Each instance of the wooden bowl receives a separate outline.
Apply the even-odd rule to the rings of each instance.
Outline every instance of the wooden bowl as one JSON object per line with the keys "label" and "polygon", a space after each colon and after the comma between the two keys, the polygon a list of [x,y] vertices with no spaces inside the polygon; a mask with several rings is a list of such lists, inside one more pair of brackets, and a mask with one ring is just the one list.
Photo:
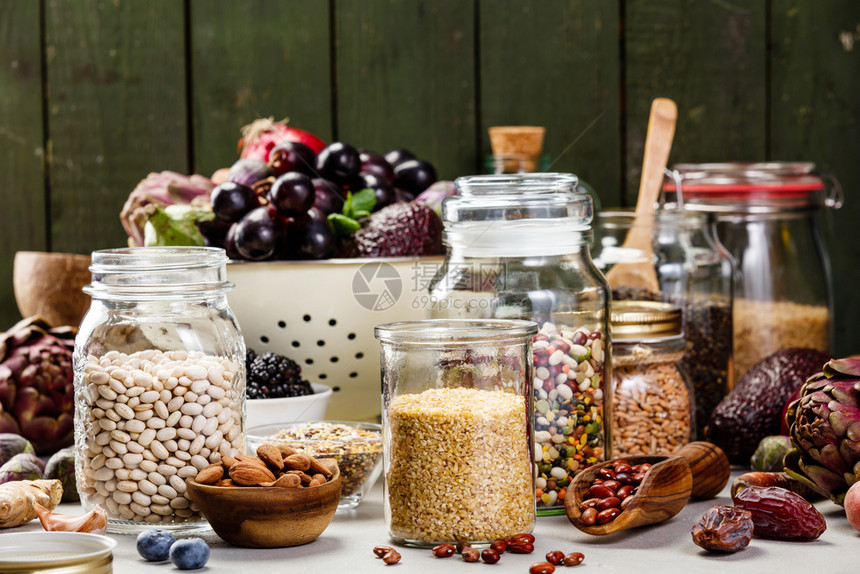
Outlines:
{"label": "wooden bowl", "polygon": [[41,316],[52,326],[69,326],[78,327],[90,304],[90,297],[83,293],[82,288],[90,282],[91,276],[89,268],[91,257],[87,255],[60,253],[19,251],[15,255],[13,269],[13,282],[15,298],[22,317]]}
{"label": "wooden bowl", "polygon": [[285,488],[277,487],[220,487],[200,484],[191,479],[186,480],[188,497],[197,504],[217,535],[229,543],[238,546],[264,548],[295,546],[312,542],[327,528],[335,514],[341,494],[341,482],[339,469],[335,459],[320,459],[333,473],[331,479],[323,485],[312,487]]}
{"label": "wooden bowl", "polygon": [[684,457],[667,455],[639,455],[622,458],[631,466],[645,463],[652,464],[626,508],[614,520],[602,525],[586,525],[581,518],[580,504],[583,500],[594,479],[598,477],[600,469],[612,466],[612,460],[592,466],[579,473],[570,484],[565,500],[565,508],[569,519],[577,528],[586,533],[594,535],[605,535],[640,526],[662,522],[676,515],[685,505],[691,494],[693,482],[690,466]]}

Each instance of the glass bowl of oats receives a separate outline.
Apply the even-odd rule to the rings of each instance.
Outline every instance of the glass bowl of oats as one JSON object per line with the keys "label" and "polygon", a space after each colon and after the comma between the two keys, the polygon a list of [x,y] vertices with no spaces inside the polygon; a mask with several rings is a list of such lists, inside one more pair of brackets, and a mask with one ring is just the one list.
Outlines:
{"label": "glass bowl of oats", "polygon": [[382,469],[382,426],[374,423],[341,421],[311,421],[309,422],[270,424],[252,427],[246,431],[246,443],[249,454],[253,454],[261,444],[285,445],[318,458],[332,458],[336,460],[340,469],[342,484],[342,494],[337,511],[344,512],[356,508],[380,476]]}

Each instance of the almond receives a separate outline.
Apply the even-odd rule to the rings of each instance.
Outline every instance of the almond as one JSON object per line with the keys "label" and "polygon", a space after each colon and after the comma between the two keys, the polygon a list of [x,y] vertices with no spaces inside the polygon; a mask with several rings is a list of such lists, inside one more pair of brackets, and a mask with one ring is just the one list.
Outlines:
{"label": "almond", "polygon": [[201,470],[195,477],[195,481],[201,484],[213,485],[222,479],[224,474],[224,467],[220,464],[208,466]]}
{"label": "almond", "polygon": [[220,480],[213,486],[224,487],[233,487],[238,486],[229,478],[228,478]]}
{"label": "almond", "polygon": [[287,488],[295,488],[301,486],[301,482],[300,478],[296,475],[290,474],[284,474],[279,477],[273,484],[273,486]]}
{"label": "almond", "polygon": [[267,465],[277,470],[281,470],[284,466],[284,460],[278,448],[270,444],[263,444],[258,447],[256,452],[258,457]]}
{"label": "almond", "polygon": [[277,447],[283,457],[286,457],[295,454],[299,452],[294,448],[284,444],[277,444]]}
{"label": "almond", "polygon": [[299,470],[289,470],[284,472],[284,474],[287,474],[299,476],[302,483],[306,484],[310,482],[312,478],[311,476]]}
{"label": "almond", "polygon": [[306,471],[310,468],[312,457],[303,453],[291,454],[284,459],[284,466],[292,470],[297,470]]}
{"label": "almond", "polygon": [[323,474],[325,478],[332,475],[332,471],[317,459],[313,457],[311,457],[309,469],[317,473]]}
{"label": "almond", "polygon": [[255,464],[262,468],[267,468],[266,463],[256,456],[240,454],[235,457],[238,462],[243,462],[248,463]]}
{"label": "almond", "polygon": [[326,483],[325,478],[320,475],[316,475],[310,482],[307,487],[311,487],[318,486]]}
{"label": "almond", "polygon": [[222,457],[221,462],[225,468],[225,469],[229,470],[237,461],[235,458],[229,456],[226,456]]}
{"label": "almond", "polygon": [[264,465],[240,460],[230,468],[229,476],[236,484],[246,486],[255,486],[265,482],[275,482],[275,477]]}

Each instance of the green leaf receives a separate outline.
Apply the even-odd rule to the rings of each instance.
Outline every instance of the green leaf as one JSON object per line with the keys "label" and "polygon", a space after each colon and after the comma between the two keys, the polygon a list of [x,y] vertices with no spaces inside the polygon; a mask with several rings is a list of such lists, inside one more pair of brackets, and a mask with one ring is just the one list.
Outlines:
{"label": "green leaf", "polygon": [[197,222],[208,221],[214,219],[214,214],[211,210],[188,205],[170,205],[163,208],[155,204],[148,204],[145,209],[148,218],[144,227],[145,246],[200,246],[205,245],[205,240],[196,225]]}
{"label": "green leaf", "polygon": [[332,227],[336,235],[350,235],[361,228],[360,224],[354,219],[345,215],[336,213],[328,214],[328,220]]}
{"label": "green leaf", "polygon": [[357,192],[353,195],[352,207],[356,213],[361,212],[365,212],[369,214],[372,211],[376,204],[376,198],[374,190],[369,188],[365,188]]}

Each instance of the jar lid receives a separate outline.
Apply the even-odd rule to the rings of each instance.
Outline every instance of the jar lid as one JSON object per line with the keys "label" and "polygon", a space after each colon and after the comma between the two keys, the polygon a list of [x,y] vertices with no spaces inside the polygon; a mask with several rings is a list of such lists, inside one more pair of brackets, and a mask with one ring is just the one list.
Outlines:
{"label": "jar lid", "polygon": [[442,218],[445,225],[445,243],[450,246],[466,246],[474,257],[556,256],[571,253],[588,241],[593,213],[592,199],[585,191],[577,189],[578,179],[574,174],[548,173],[524,173],[461,177],[455,180],[457,194],[444,200],[442,207]]}
{"label": "jar lid", "polygon": [[457,194],[444,200],[442,210],[442,220],[447,223],[478,222],[500,222],[530,220],[562,220],[584,226],[589,225],[594,214],[590,196],[583,191],[577,191],[578,177],[572,174],[554,173],[523,173],[460,177],[455,180]]}
{"label": "jar lid", "polygon": [[661,302],[625,300],[612,302],[610,311],[611,323],[611,331],[613,340],[636,340],[646,338],[664,338],[680,336],[682,327],[682,312],[679,306]]}
{"label": "jar lid", "polygon": [[538,325],[532,321],[491,319],[483,320],[459,319],[425,319],[390,323],[377,326],[374,330],[375,337],[383,343],[412,346],[450,347],[473,346],[484,343],[495,344],[529,341],[538,331]]}
{"label": "jar lid", "polygon": [[112,570],[112,551],[118,545],[115,540],[106,536],[88,533],[54,532],[37,532],[8,533],[0,537],[0,571],[10,574],[16,573],[29,574],[36,572],[46,573],[55,572],[67,574],[110,574]]}
{"label": "jar lid", "polygon": [[833,198],[825,198],[825,183],[821,176],[814,173],[815,164],[810,162],[765,162],[759,163],[728,162],[724,163],[678,164],[672,167],[678,176],[674,181],[667,179],[663,187],[664,192],[675,193],[679,185],[684,204],[689,209],[720,212],[742,211],[761,212],[803,209],[838,202]]}

